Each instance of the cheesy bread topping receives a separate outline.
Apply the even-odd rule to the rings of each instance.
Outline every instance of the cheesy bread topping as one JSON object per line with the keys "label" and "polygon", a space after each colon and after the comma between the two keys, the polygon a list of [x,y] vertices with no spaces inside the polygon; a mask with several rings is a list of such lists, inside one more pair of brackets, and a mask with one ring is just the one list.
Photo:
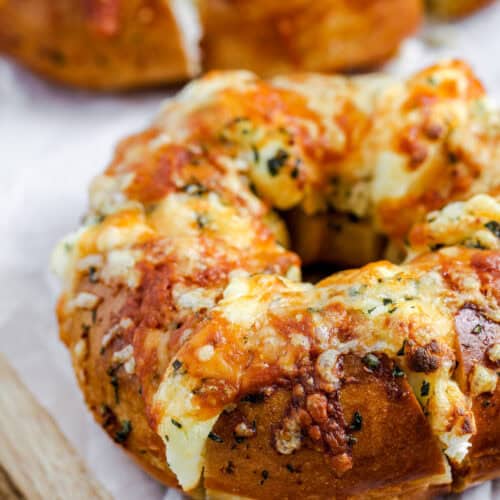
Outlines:
{"label": "cheesy bread topping", "polygon": [[[63,240],[54,253],[54,266],[66,283],[58,308],[62,339],[69,345],[80,384],[84,387],[92,376],[87,363],[96,356],[108,375],[107,402],[100,405],[100,419],[121,444],[134,437],[134,423],[116,420],[124,404],[119,387],[136,387],[149,425],[164,443],[168,465],[185,491],[197,487],[205,464],[207,441],[224,442],[212,429],[223,412],[232,412],[240,401],[265,400],[284,387],[292,396],[270,439],[275,454],[291,455],[306,447],[322,452],[339,477],[355,467],[356,432],[363,427],[363,414],[346,415],[341,398],[342,389],[353,380],[348,374],[353,356],[360,359],[365,372],[383,380],[389,400],[417,400],[453,471],[466,462],[478,428],[477,398],[497,394],[500,340],[500,146],[500,115],[487,99],[479,82],[464,63],[453,61],[429,68],[404,83],[383,77],[335,77],[303,75],[264,81],[247,72],[213,73],[187,86],[178,96],[167,102],[151,127],[121,143],[109,168],[91,186],[89,212],[81,229]],[[301,282],[300,257],[289,250],[288,229],[276,210],[283,212],[293,230],[294,213],[336,222],[336,238],[353,248],[372,238],[388,239],[387,251],[407,255],[405,263],[382,261],[333,275],[315,285]],[[254,423],[242,419],[234,429],[236,438],[252,439],[257,431]],[[341,239],[344,225],[362,225],[361,240]],[[451,482],[449,469],[434,481]],[[98,336],[92,334],[104,322],[110,327]]]}

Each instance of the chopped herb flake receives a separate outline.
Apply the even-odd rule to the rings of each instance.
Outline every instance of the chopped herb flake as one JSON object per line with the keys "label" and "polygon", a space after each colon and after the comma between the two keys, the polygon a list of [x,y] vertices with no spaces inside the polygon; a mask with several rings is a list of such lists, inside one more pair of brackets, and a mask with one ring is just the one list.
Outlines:
{"label": "chopped herb flake", "polygon": [[480,241],[476,240],[466,240],[462,243],[468,248],[473,248],[482,249],[486,249],[486,248]]}
{"label": "chopped herb flake", "polygon": [[81,335],[82,338],[86,338],[90,332],[91,326],[86,324],[82,324],[81,326],[82,330]]}
{"label": "chopped herb flake", "polygon": [[349,429],[352,431],[357,431],[361,430],[363,420],[361,414],[357,411],[355,411],[350,426],[349,424]]}
{"label": "chopped herb flake", "polygon": [[266,469],[262,470],[261,474],[262,480],[261,478],[260,485],[262,485],[269,477],[269,473]]}
{"label": "chopped herb flake", "polygon": [[203,194],[207,192],[206,188],[202,185],[198,183],[191,183],[187,185],[182,189],[186,192],[191,195],[201,196]]}
{"label": "chopped herb flake", "polygon": [[429,395],[430,389],[430,383],[424,380],[421,387],[420,392],[421,397],[425,397]]}
{"label": "chopped herb flake", "polygon": [[404,373],[398,365],[395,365],[392,371],[392,373],[393,377],[398,378],[404,377]]}
{"label": "chopped herb flake", "polygon": [[348,220],[352,223],[357,223],[360,221],[360,217],[355,214],[351,212],[348,212],[347,215]]}
{"label": "chopped herb flake", "polygon": [[176,420],[175,421],[172,417],[171,419],[171,423],[175,426],[180,429],[181,427],[182,429],[182,424]]}
{"label": "chopped herb flake", "polygon": [[391,302],[393,302],[391,298],[384,298],[382,299],[383,305],[388,305],[393,303]]}
{"label": "chopped herb flake", "polygon": [[88,270],[89,281],[92,283],[94,283],[98,282],[97,270],[94,266],[90,266]]}
{"label": "chopped herb flake", "polygon": [[400,349],[397,353],[397,356],[404,356],[405,352],[405,348],[407,341],[406,339],[405,339]]}
{"label": "chopped herb flake", "polygon": [[500,223],[496,221],[490,221],[485,224],[485,227],[489,230],[498,238],[500,238]]}
{"label": "chopped herb flake", "polygon": [[256,146],[254,145],[252,145],[253,158],[255,163],[258,163],[260,160],[260,155],[258,150]]}
{"label": "chopped herb flake", "polygon": [[479,324],[478,324],[474,326],[474,327],[471,331],[471,333],[476,334],[476,335],[481,333],[483,329],[481,325]]}
{"label": "chopped herb flake", "polygon": [[320,313],[321,311],[321,309],[314,307],[308,307],[307,310],[309,313]]}
{"label": "chopped herb flake", "polygon": [[173,367],[176,372],[179,368],[181,368],[182,364],[182,362],[177,359],[175,359],[173,363]]}
{"label": "chopped herb flake", "polygon": [[107,374],[110,378],[110,383],[114,389],[115,403],[118,404],[120,403],[119,390],[119,382],[118,378],[116,374],[116,368],[112,367],[108,367]]}
{"label": "chopped herb flake", "polygon": [[211,431],[208,435],[208,438],[217,443],[223,443],[224,441],[220,436],[212,432]]}
{"label": "chopped herb flake", "polygon": [[352,446],[357,442],[357,438],[355,436],[349,435],[347,437],[347,442],[349,446]]}
{"label": "chopped herb flake", "polygon": [[127,439],[132,430],[132,425],[130,420],[125,420],[121,422],[121,427],[115,434],[114,440],[118,443],[124,443]]}
{"label": "chopped herb flake", "polygon": [[116,421],[116,417],[111,408],[106,404],[102,404],[100,407],[100,412],[103,419],[102,424],[105,428],[109,427],[115,423]]}
{"label": "chopped herb flake", "polygon": [[441,243],[438,243],[430,245],[430,249],[433,251],[436,251],[444,247],[445,245]]}
{"label": "chopped herb flake", "polygon": [[242,401],[246,402],[255,403],[260,403],[264,402],[266,396],[262,393],[252,393],[254,394],[249,394],[243,397]]}
{"label": "chopped herb flake", "polygon": [[223,473],[224,472],[228,474],[233,474],[235,470],[235,466],[233,462],[230,459],[227,464],[223,469]]}
{"label": "chopped herb flake", "polygon": [[196,219],[196,221],[198,228],[202,229],[206,227],[208,225],[209,221],[208,217],[206,215],[202,214],[197,214]]}
{"label": "chopped herb flake", "polygon": [[377,356],[371,353],[365,355],[362,360],[366,367],[367,366],[370,370],[374,370],[377,369],[380,365],[380,361]]}
{"label": "chopped herb flake", "polygon": [[274,157],[271,158],[267,161],[267,165],[269,173],[273,177],[279,174],[279,172],[285,164],[289,157],[288,153],[284,149],[279,149],[276,153]]}

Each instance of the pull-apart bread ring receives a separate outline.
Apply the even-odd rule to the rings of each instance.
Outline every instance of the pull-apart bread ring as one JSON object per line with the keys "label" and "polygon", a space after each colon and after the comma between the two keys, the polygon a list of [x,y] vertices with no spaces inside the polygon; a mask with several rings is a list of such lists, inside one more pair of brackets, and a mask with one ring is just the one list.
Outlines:
{"label": "pull-apart bread ring", "polygon": [[[247,72],[214,73],[190,84],[176,97],[168,101],[150,128],[120,143],[110,167],[90,187],[90,208],[82,228],[62,241],[54,252],[54,265],[66,282],[58,307],[61,336],[69,348],[79,384],[97,421],[142,467],[165,484],[214,498],[420,498],[462,489],[500,474],[500,388],[497,383],[500,358],[500,124],[498,111],[489,103],[479,82],[465,64],[453,60],[427,69],[402,83],[382,76],[349,78],[306,75],[263,81]],[[300,257],[289,249],[285,220],[310,261],[363,262],[364,268],[339,272],[315,285],[300,282]],[[385,253],[405,262],[366,262]]]}

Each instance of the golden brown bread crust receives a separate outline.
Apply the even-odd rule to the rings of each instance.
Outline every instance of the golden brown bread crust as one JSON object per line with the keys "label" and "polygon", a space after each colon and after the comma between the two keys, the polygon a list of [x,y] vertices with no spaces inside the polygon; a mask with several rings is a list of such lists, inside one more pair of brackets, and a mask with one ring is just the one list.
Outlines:
{"label": "golden brown bread crust", "polygon": [[[479,190],[498,195],[498,178],[495,173],[498,150],[498,116],[483,107],[482,89],[466,66],[452,62],[423,71],[404,85],[383,84],[379,93],[381,80],[336,79],[312,75],[265,83],[247,74],[214,74],[194,84],[169,103],[151,128],[122,142],[108,171],[93,182],[90,211],[80,232],[64,241],[56,253],[62,258],[66,285],[58,310],[62,340],[68,345],[86,401],[100,424],[146,469],[169,486],[179,481],[192,494],[198,480],[178,443],[186,434],[188,451],[200,443],[191,428],[213,418],[215,427],[202,430],[204,485],[209,494],[246,496],[323,497],[332,493],[339,498],[428,497],[451,488],[458,490],[499,474],[498,398],[497,373],[500,361],[500,204],[492,196],[474,195]],[[389,182],[370,162],[379,153],[401,157],[406,176],[398,177],[402,185],[425,167],[424,186],[445,185],[444,197],[432,201],[427,210],[454,202],[425,218],[425,205],[404,193],[392,203],[406,206],[405,228],[418,221],[409,235],[411,261],[399,267],[384,261],[334,275],[314,286],[298,283],[299,257],[276,242],[286,240],[286,231],[270,208],[308,206],[310,214],[320,213],[325,187],[347,184],[349,192],[379,181]],[[413,125],[422,112],[430,161],[411,162],[421,145],[413,133],[411,146],[400,149],[399,133],[406,130],[406,111],[409,106]],[[458,139],[467,135],[471,143],[460,142],[460,161],[449,153],[454,144],[432,124],[443,116],[452,118]],[[356,223],[349,205],[334,192],[328,203],[335,216]],[[401,237],[401,221],[393,216],[379,233],[388,237]],[[378,206],[368,198],[365,221],[373,223]],[[477,143],[470,130],[479,136],[483,163],[472,160]],[[455,192],[456,175],[440,178],[449,168],[462,175]],[[353,177],[352,164],[364,172],[365,180]],[[344,135],[324,124],[341,123]],[[363,113],[351,104],[364,99]],[[320,111],[313,98],[316,92],[322,98]],[[367,114],[376,124],[366,129]],[[443,450],[452,465],[452,478]]]}
{"label": "golden brown bread crust", "polygon": [[460,17],[465,16],[493,2],[490,0],[427,0],[427,4],[430,12],[438,16],[445,17]]}
{"label": "golden brown bread crust", "polygon": [[182,32],[167,1],[159,0],[7,0],[0,3],[0,52],[7,53],[35,71],[53,80],[81,87],[106,90],[152,85],[168,82],[184,80],[195,75],[198,71],[197,62],[188,54],[182,36]]}
{"label": "golden brown bread crust", "polygon": [[[89,338],[88,349],[84,358],[78,361],[77,380],[85,396],[85,400],[97,421],[115,442],[124,446],[130,456],[149,473],[168,486],[177,486],[176,478],[164,464],[165,450],[163,442],[148,424],[144,402],[139,393],[140,386],[136,378],[124,377],[121,369],[114,373],[110,370],[111,363],[109,354],[102,352],[102,338],[109,329],[114,314],[121,309],[126,294],[114,291],[101,285],[98,291],[103,298],[102,306],[94,317],[92,311],[83,311],[65,325],[63,340],[67,345],[75,345],[82,338]],[[96,286],[91,283],[82,283],[82,289],[94,290]],[[130,422],[134,432],[128,435],[126,422]]]}
{"label": "golden brown bread crust", "polygon": [[[306,498],[324,498],[334,489],[337,498],[425,498],[449,491],[450,485],[445,482],[439,487],[428,483],[429,476],[447,476],[444,458],[420,406],[405,379],[393,379],[391,375],[393,369],[390,360],[382,361],[388,367],[374,373],[368,370],[357,356],[344,357],[344,367],[347,384],[342,387],[340,399],[345,417],[351,422],[356,411],[363,416],[363,426],[351,433],[356,440],[353,450],[354,469],[338,477],[332,474],[331,466],[323,454],[306,447],[287,457],[268,451],[274,428],[280,424],[290,399],[291,389],[286,381],[264,397],[257,395],[239,403],[235,409],[223,414],[212,431],[224,441],[208,441],[204,486],[207,491],[229,493],[251,498],[263,498],[270,494],[278,494],[283,498],[296,496],[298,492]],[[73,347],[89,331],[90,349],[85,361],[75,361],[80,384],[89,406],[97,420],[116,442],[123,446],[140,465],[157,479],[169,486],[178,486],[174,476],[165,464],[163,443],[149,426],[136,377],[127,376],[121,368],[112,372],[109,353],[102,353],[102,336],[108,331],[117,311],[122,311],[125,291],[120,293],[86,281],[80,289],[98,294],[103,299],[94,320],[92,312],[85,312],[72,316],[71,325],[66,324],[64,342]],[[455,488],[460,490],[479,481],[497,477],[500,458],[498,448],[499,388],[496,393],[480,395],[473,408],[479,432],[474,439],[471,453],[463,467],[455,471]],[[256,435],[250,439],[240,439],[233,432],[240,421],[255,422]],[[482,333],[477,339],[482,345],[483,354],[489,344]],[[468,343],[476,338],[463,330]],[[123,423],[128,421],[133,432],[127,433]],[[119,349],[125,342],[117,339]],[[498,338],[498,324],[494,333]]]}
{"label": "golden brown bread crust", "polygon": [[[477,395],[474,399],[473,405],[477,426],[485,430],[474,437],[468,459],[461,467],[456,470],[456,478],[457,488],[462,489],[481,481],[496,478],[500,467],[500,455],[496,448],[500,438],[500,428],[498,424],[500,417],[500,385],[496,386],[495,392]],[[494,366],[488,356],[487,347],[490,343],[490,339],[499,335],[498,325],[489,321],[472,305],[463,309],[456,318],[456,326],[458,334],[460,347],[459,368],[464,384],[468,374],[473,370],[475,365],[486,362],[490,366]],[[488,266],[488,257],[477,257],[477,264],[482,268],[491,266],[491,262]],[[471,337],[468,333],[472,324],[474,327],[481,326],[479,333]],[[497,269],[494,279],[498,281],[499,275]]]}
{"label": "golden brown bread crust", "polygon": [[229,69],[237,67],[254,71],[261,75],[266,76],[295,71],[331,71],[374,67],[392,56],[403,39],[415,31],[421,20],[422,8],[420,0],[324,0],[312,2],[301,0],[282,2],[278,0],[207,0],[201,3],[202,18],[205,28],[205,36],[203,42],[207,68],[212,69]]}
{"label": "golden brown bread crust", "polygon": [[[430,475],[444,475],[446,470],[442,454],[418,403],[404,379],[398,380],[392,391],[387,391],[388,370],[377,376],[364,370],[360,358],[350,357],[345,360],[346,371],[353,380],[342,389],[341,398],[347,416],[359,411],[363,416],[363,429],[355,434],[357,442],[354,460],[361,465],[349,474],[332,480],[331,467],[321,453],[305,449],[290,457],[266,452],[273,429],[280,421],[290,399],[290,388],[278,388],[269,398],[256,397],[254,402],[240,402],[235,410],[222,415],[213,431],[225,441],[221,443],[212,441],[208,443],[204,487],[210,490],[257,498],[272,494],[285,498],[299,494],[307,498],[314,496],[327,497],[334,487],[338,497],[386,498],[400,494],[410,498],[426,497],[428,485],[424,478]],[[109,356],[100,354],[102,337],[109,328],[109,319],[113,317],[111,310],[120,310],[121,299],[109,290],[98,289],[89,283],[81,289],[99,293],[103,300],[92,329],[90,352],[84,364],[79,362],[79,382],[87,402],[95,417],[114,441],[121,445],[138,464],[155,478],[170,487],[179,487],[175,477],[166,465],[164,445],[148,424],[143,401],[139,395],[137,379],[124,376],[122,370],[116,370],[117,384],[113,385],[109,370]],[[74,345],[81,337],[81,325],[92,324],[91,313],[84,313],[75,317],[69,336],[62,339],[69,345]],[[257,424],[256,438],[239,440],[233,433],[235,426],[243,419]],[[133,431],[128,435],[121,434],[123,421],[130,421]],[[436,493],[449,492],[449,485],[444,484]],[[263,480],[263,471],[267,471],[268,479]],[[392,478],[391,484],[387,485],[387,476]],[[381,457],[374,463],[373,456]]]}
{"label": "golden brown bread crust", "polygon": [[[429,427],[421,409],[406,380],[400,379],[392,386],[391,368],[387,360],[387,368],[376,375],[367,371],[360,358],[348,355],[344,360],[345,375],[349,382],[341,388],[340,399],[346,417],[350,423],[356,411],[364,417],[360,431],[352,431],[352,438],[357,440],[353,450],[353,460],[358,466],[339,476],[332,475],[331,465],[324,456],[313,449],[303,449],[292,455],[268,454],[266,450],[274,427],[278,426],[291,398],[291,389],[287,387],[278,389],[264,402],[243,402],[232,412],[221,416],[213,432],[223,439],[224,443],[209,441],[207,449],[207,464],[204,476],[204,485],[207,490],[221,491],[251,498],[265,498],[272,495],[281,498],[329,498],[335,491],[335,498],[385,498],[404,494],[410,497],[427,492],[428,485],[425,477],[445,475],[446,467],[439,446]],[[242,419],[249,422],[256,422],[257,432],[255,438],[239,441],[232,431]],[[442,492],[446,492],[450,486],[443,485]]]}

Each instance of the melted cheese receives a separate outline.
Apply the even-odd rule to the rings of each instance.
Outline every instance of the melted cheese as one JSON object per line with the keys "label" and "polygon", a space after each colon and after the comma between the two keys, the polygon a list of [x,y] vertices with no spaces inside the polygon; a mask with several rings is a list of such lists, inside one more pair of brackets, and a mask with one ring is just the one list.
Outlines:
{"label": "melted cheese", "polygon": [[496,371],[487,368],[481,365],[476,365],[473,369],[470,382],[471,388],[471,392],[472,396],[477,396],[484,393],[493,393],[496,389],[498,378]]}
{"label": "melted cheese", "polygon": [[51,270],[65,283],[66,288],[70,288],[74,274],[74,270],[79,256],[78,247],[78,243],[86,231],[86,228],[81,228],[77,231],[69,234],[58,243],[51,255]]}
{"label": "melted cheese", "polygon": [[192,75],[196,75],[201,70],[201,56],[199,46],[201,40],[202,30],[196,3],[194,0],[169,0],[169,5],[175,18],[175,22],[179,29],[184,50],[188,57],[187,60],[189,66],[187,71]]}
{"label": "melted cheese", "polygon": [[186,375],[173,375],[169,373],[160,386],[155,396],[155,405],[161,408],[164,413],[157,430],[166,447],[166,459],[171,469],[176,475],[179,482],[185,491],[193,490],[198,484],[203,467],[204,452],[208,436],[220,414],[204,420],[190,415],[199,409],[194,405],[192,391],[196,381],[191,379]]}
{"label": "melted cheese", "polygon": [[215,305],[215,291],[198,287],[194,288],[187,287],[181,284],[176,284],[172,291],[174,299],[180,308],[187,308],[196,311],[201,309],[210,308]]}
{"label": "melted cheese", "polygon": [[115,279],[127,284],[131,289],[138,285],[139,276],[135,268],[136,263],[140,260],[142,254],[138,251],[134,251],[127,249],[120,249],[118,250],[112,250],[108,252],[106,262],[102,270],[101,276],[105,282],[109,282]]}
{"label": "melted cheese", "polygon": [[[267,84],[248,72],[212,73],[188,86],[174,99],[168,100],[148,136],[121,148],[115,165],[92,183],[86,227],[64,240],[54,251],[53,266],[67,282],[67,317],[77,309],[94,309],[100,298],[77,288],[90,267],[98,268],[97,278],[110,287],[125,284],[130,291],[142,282],[137,263],[168,266],[173,324],[193,321],[181,334],[179,357],[194,352],[197,377],[170,364],[153,399],[144,401],[157,419],[157,431],[165,443],[168,464],[186,491],[197,486],[203,468],[206,440],[224,405],[203,408],[193,392],[207,379],[199,374],[220,374],[219,382],[241,383],[251,362],[261,374],[271,366],[283,376],[294,377],[298,359],[310,350],[319,354],[315,368],[318,376],[334,389],[339,386],[339,360],[343,355],[381,352],[394,359],[410,332],[416,345],[425,346],[434,340],[442,349],[441,366],[424,379],[432,385],[428,395],[418,396],[423,377],[397,358],[411,386],[428,412],[431,426],[451,461],[460,462],[466,457],[474,430],[471,396],[494,390],[497,376],[485,366],[476,366],[470,378],[471,394],[465,394],[453,378],[456,336],[452,311],[470,300],[487,309],[493,299],[483,296],[478,275],[451,268],[447,272],[457,288],[452,293],[432,258],[399,266],[383,262],[335,275],[315,286],[299,283],[300,271],[272,236],[287,242],[284,226],[271,219],[268,205],[287,209],[300,206],[308,215],[332,209],[360,216],[390,238],[405,210],[411,224],[417,215],[418,197],[441,182],[450,165],[443,160],[449,152],[456,154],[461,171],[478,169],[463,197],[498,189],[499,112],[483,107],[482,95],[474,95],[468,70],[448,62],[403,83],[379,79],[349,79],[314,76],[281,78]],[[498,249],[500,243],[496,233],[500,215],[498,200],[480,195],[433,213],[411,233],[409,254],[413,258],[438,245],[466,245]],[[135,372],[135,357],[145,354],[129,344],[111,356],[112,363],[122,364],[129,375]],[[301,431],[291,425],[278,441],[283,454],[295,451]],[[102,347],[108,347],[132,322],[125,318],[102,336]],[[141,203],[141,182],[159,189],[153,203]],[[183,167],[177,170],[166,152],[171,145],[179,149]],[[442,249],[442,259],[460,259],[464,249]],[[76,343],[72,351],[77,362],[86,356],[87,344]],[[422,105],[419,90],[422,86],[435,98]],[[382,210],[388,202],[395,204],[393,220]],[[172,175],[167,187],[156,181],[158,176]],[[443,192],[453,192],[452,180],[446,178]],[[424,138],[420,132],[429,123],[435,127]],[[494,346],[487,353],[492,361],[499,358]],[[297,319],[298,329],[279,326]],[[216,328],[217,342],[210,341],[211,328]],[[155,330],[165,341],[170,331]],[[426,155],[412,159],[412,148]],[[347,324],[351,338],[341,341]],[[286,267],[280,265],[282,256],[290,259]],[[251,193],[250,181],[258,194]]]}

